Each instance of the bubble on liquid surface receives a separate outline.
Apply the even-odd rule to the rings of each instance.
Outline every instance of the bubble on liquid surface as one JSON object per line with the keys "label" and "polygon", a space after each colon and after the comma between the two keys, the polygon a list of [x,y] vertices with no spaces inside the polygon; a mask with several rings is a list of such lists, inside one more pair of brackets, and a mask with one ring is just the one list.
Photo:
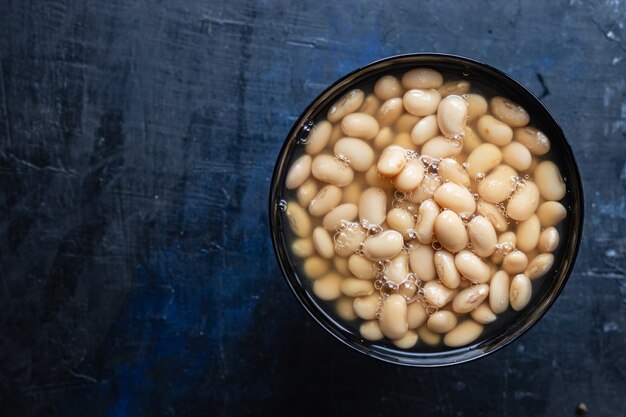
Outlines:
{"label": "bubble on liquid surface", "polygon": [[277,204],[278,209],[282,212],[286,212],[287,208],[287,201],[283,200],[279,200],[279,201]]}

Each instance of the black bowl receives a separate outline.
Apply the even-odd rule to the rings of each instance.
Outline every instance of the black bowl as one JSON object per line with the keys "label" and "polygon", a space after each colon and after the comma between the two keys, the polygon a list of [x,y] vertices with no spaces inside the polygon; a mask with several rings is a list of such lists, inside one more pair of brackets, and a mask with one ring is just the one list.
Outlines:
{"label": "black bowl", "polygon": [[[282,147],[274,169],[269,200],[270,228],[274,248],[282,271],[287,283],[301,304],[316,321],[331,334],[346,345],[371,357],[396,364],[420,367],[432,367],[453,365],[480,358],[511,343],[529,329],[547,312],[562,290],[572,270],[579,246],[583,225],[583,192],[579,172],[571,149],[559,125],[538,99],[523,86],[504,73],[488,65],[462,57],[444,54],[409,54],[386,58],[356,70],[338,80],[323,92],[306,108],[290,131]],[[400,73],[416,67],[428,67],[439,70],[447,77],[453,77],[492,88],[502,95],[522,105],[530,115],[532,123],[550,138],[551,150],[545,157],[556,163],[566,181],[567,193],[561,202],[567,209],[568,214],[560,226],[564,230],[552,269],[538,282],[533,283],[533,296],[529,305],[520,312],[508,312],[512,319],[499,320],[503,325],[497,326],[470,345],[460,348],[433,351],[401,350],[386,342],[372,342],[365,340],[347,323],[327,311],[323,302],[317,299],[307,288],[307,278],[299,274],[285,243],[285,232],[288,228],[281,203],[287,194],[284,185],[286,173],[294,154],[310,130],[313,122],[320,116],[324,117],[332,103],[356,85],[375,81],[380,76],[391,73]]]}

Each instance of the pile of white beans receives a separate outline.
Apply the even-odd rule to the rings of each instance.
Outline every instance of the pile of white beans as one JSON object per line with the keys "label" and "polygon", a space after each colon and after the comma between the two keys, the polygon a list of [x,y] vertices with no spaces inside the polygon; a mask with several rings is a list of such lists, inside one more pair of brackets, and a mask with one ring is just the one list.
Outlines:
{"label": "pile of white beans", "polygon": [[557,226],[567,215],[561,202],[567,190],[556,163],[539,158],[550,150],[550,141],[541,131],[529,126],[530,117],[524,108],[504,97],[487,98],[472,91],[469,81],[445,80],[440,72],[427,68],[415,68],[400,76],[386,75],[377,80],[370,95],[358,88],[349,92],[332,105],[325,120],[317,121],[305,142],[303,154],[293,161],[284,180],[291,197],[284,208],[292,234],[289,239],[292,254],[302,259],[301,270],[311,282],[311,291],[321,300],[332,301],[337,315],[346,320],[362,320],[358,327],[362,337],[373,342],[388,338],[398,348],[409,349],[417,345],[459,347],[474,342],[489,324],[510,307],[518,312],[527,306],[532,296],[532,283],[551,269],[560,238]]}

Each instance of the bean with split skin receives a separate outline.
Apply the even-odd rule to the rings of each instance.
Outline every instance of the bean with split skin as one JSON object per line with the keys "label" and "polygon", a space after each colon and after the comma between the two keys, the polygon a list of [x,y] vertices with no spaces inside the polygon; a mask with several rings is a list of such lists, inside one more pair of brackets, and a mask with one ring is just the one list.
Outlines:
{"label": "bean with split skin", "polygon": [[359,89],[355,89],[348,92],[333,105],[328,112],[327,116],[327,120],[332,123],[342,120],[345,116],[358,110],[364,101],[365,96],[363,91]]}
{"label": "bean with split skin", "polygon": [[438,174],[446,180],[467,188],[471,187],[471,181],[468,174],[465,170],[455,159],[449,158],[444,158],[438,165]]}
{"label": "bean with split skin", "polygon": [[519,311],[528,305],[532,294],[532,285],[530,279],[526,275],[522,274],[517,274],[512,280],[510,286],[510,305],[515,311]]}
{"label": "bean with split skin", "polygon": [[434,253],[434,263],[438,278],[445,286],[451,289],[454,289],[458,287],[461,281],[461,276],[455,264],[455,257],[449,252],[445,250],[440,250]]}
{"label": "bean with split skin", "polygon": [[454,298],[457,293],[457,291],[450,289],[443,285],[435,281],[430,281],[423,285],[423,298],[431,305],[436,308],[440,308],[446,305]]}
{"label": "bean with split skin", "polygon": [[469,313],[481,304],[487,297],[489,293],[489,286],[486,284],[480,284],[477,286],[464,289],[455,296],[452,305],[453,311],[460,314]]}
{"label": "bean with split skin", "polygon": [[337,156],[342,155],[347,158],[349,165],[356,171],[363,172],[368,170],[373,165],[375,156],[373,150],[367,143],[362,140],[354,138],[342,138],[337,141],[334,147],[334,152]]}
{"label": "bean with split skin", "polygon": [[319,180],[339,187],[343,187],[349,185],[354,180],[354,172],[350,166],[339,161],[333,156],[325,154],[320,154],[313,159],[311,170],[313,177]]}
{"label": "bean with split skin", "polygon": [[437,112],[437,119],[439,128],[445,137],[459,137],[463,135],[467,117],[467,104],[463,98],[457,95],[449,95],[440,101]]}
{"label": "bean with split skin", "polygon": [[337,186],[331,185],[327,185],[321,189],[311,201],[308,207],[308,211],[312,216],[319,217],[323,216],[339,205],[342,198],[342,192]]}
{"label": "bean with split skin", "polygon": [[489,108],[492,114],[501,121],[512,127],[524,127],[529,123],[530,119],[529,115],[525,109],[520,105],[507,98],[499,96],[491,98]]}

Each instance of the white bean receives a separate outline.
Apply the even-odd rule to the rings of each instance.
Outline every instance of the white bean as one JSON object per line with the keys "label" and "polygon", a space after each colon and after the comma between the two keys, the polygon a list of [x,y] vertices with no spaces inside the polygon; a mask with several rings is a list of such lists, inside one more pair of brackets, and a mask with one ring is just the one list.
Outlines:
{"label": "white bean", "polygon": [[563,198],[566,193],[566,187],[557,165],[551,161],[543,161],[536,166],[534,173],[534,179],[541,195],[541,196],[547,200],[557,201]]}
{"label": "white bean", "polygon": [[538,247],[539,251],[543,253],[546,252],[554,252],[558,246],[560,239],[558,231],[553,227],[549,227],[542,231],[539,238]]}
{"label": "white bean", "polygon": [[433,196],[436,189],[443,184],[443,180],[440,176],[426,173],[419,187],[410,194],[409,200],[414,203],[421,203],[428,199],[432,199]]}
{"label": "white bean", "polygon": [[454,299],[452,304],[452,308],[454,312],[461,314],[470,312],[480,305],[487,297],[489,292],[489,286],[486,284],[479,284],[479,286],[467,288],[458,293]]}
{"label": "white bean", "polygon": [[358,213],[358,209],[357,205],[349,203],[345,203],[338,206],[329,211],[324,217],[322,223],[323,227],[330,232],[334,232],[339,224],[343,221],[352,222],[356,217]]}
{"label": "white bean", "polygon": [[502,149],[502,157],[504,162],[513,168],[518,171],[525,171],[529,169],[531,165],[532,161],[532,156],[529,150],[525,146],[518,142],[511,142]]}
{"label": "white bean", "polygon": [[498,232],[503,232],[507,230],[508,226],[506,217],[502,214],[494,204],[488,203],[484,201],[478,201],[477,206],[477,212],[489,220]]}
{"label": "white bean", "polygon": [[399,80],[395,77],[390,75],[386,75],[378,79],[374,87],[374,92],[379,99],[383,100],[387,100],[396,97],[401,97],[404,91],[404,89],[401,84]]}
{"label": "white bean", "polygon": [[370,294],[372,295],[361,297],[355,298],[353,304],[353,308],[355,312],[358,317],[364,320],[372,320],[376,318],[376,314],[381,298],[379,294]]}
{"label": "white bean", "polygon": [[398,119],[404,112],[403,102],[403,98],[390,98],[384,102],[376,114],[376,118],[378,122],[379,126],[384,127],[385,126],[389,126],[395,123]]}
{"label": "white bean", "polygon": [[414,302],[408,305],[407,315],[408,321],[408,329],[416,329],[426,322],[428,316],[427,312],[425,308],[420,302]]}
{"label": "white bean", "polygon": [[510,280],[508,274],[504,271],[498,271],[493,276],[490,283],[489,298],[489,304],[494,313],[498,314],[506,311],[509,305],[509,294]]}
{"label": "white bean", "polygon": [[484,115],[479,118],[476,126],[478,134],[486,141],[499,146],[504,146],[510,143],[513,138],[513,132],[510,126],[498,120],[490,115]]}
{"label": "white bean", "polygon": [[351,167],[341,162],[331,155],[323,154],[314,157],[312,165],[312,175],[317,179],[323,182],[329,183],[341,187],[346,186],[352,182],[354,178],[354,173]]}
{"label": "white bean", "polygon": [[374,279],[376,275],[373,263],[365,258],[356,254],[352,254],[348,259],[348,268],[351,273],[358,278],[363,279]]}
{"label": "white bean", "polygon": [[355,320],[357,317],[353,309],[352,303],[352,299],[349,297],[341,297],[336,301],[335,308],[338,316],[344,320],[348,321]]}
{"label": "white bean", "polygon": [[435,333],[442,334],[447,333],[455,327],[457,323],[457,318],[454,313],[446,310],[442,310],[434,313],[429,317],[427,322],[427,326],[431,331]]}
{"label": "white bean", "polygon": [[492,203],[498,203],[505,200],[514,191],[517,177],[517,172],[512,168],[507,165],[499,165],[493,169],[489,175],[487,175],[485,179],[479,183],[477,188],[480,196],[486,201]]}
{"label": "white bean", "polygon": [[376,166],[379,174],[388,177],[393,177],[400,173],[404,167],[407,161],[406,156],[406,150],[398,146],[389,146],[383,150]]}
{"label": "white bean", "polygon": [[567,212],[565,208],[561,203],[554,201],[546,201],[539,206],[537,210],[537,217],[539,218],[541,226],[546,227],[554,226],[561,222],[567,216]]}
{"label": "white bean", "polygon": [[312,238],[313,244],[318,254],[324,258],[331,259],[335,254],[333,241],[328,232],[322,227],[316,227],[313,231]]}
{"label": "white bean", "polygon": [[448,181],[455,183],[467,188],[471,187],[471,182],[469,176],[465,170],[455,159],[449,158],[444,158],[438,165],[438,174],[443,178]]}
{"label": "white bean", "polygon": [[417,278],[423,281],[430,281],[434,279],[436,275],[434,260],[434,254],[435,252],[430,245],[424,245],[417,243],[413,243],[411,248],[409,251],[409,262],[410,268]]}
{"label": "white bean", "polygon": [[441,95],[437,90],[431,89],[411,89],[406,92],[403,97],[403,105],[407,112],[416,116],[426,116],[434,114],[437,110],[439,103],[441,100]]}
{"label": "white bean", "polygon": [[292,201],[287,204],[286,215],[289,222],[289,225],[293,233],[297,236],[302,238],[310,235],[312,229],[311,225],[311,221],[308,215],[303,208],[299,206],[296,202]]}
{"label": "white bean", "polygon": [[487,174],[490,170],[499,165],[502,160],[502,153],[498,147],[489,143],[485,143],[476,147],[469,155],[466,162],[468,164],[467,171],[471,178],[475,178],[478,173]]}
{"label": "white bean", "polygon": [[364,182],[362,178],[356,180],[350,184],[343,188],[342,196],[343,194],[342,202],[345,203],[357,205],[363,188],[364,188]]}
{"label": "white bean", "polygon": [[422,182],[424,175],[424,165],[421,159],[413,158],[407,162],[402,170],[393,180],[396,189],[402,192],[408,192],[417,188]]}
{"label": "white bean", "polygon": [[483,324],[488,324],[496,320],[497,316],[494,313],[489,307],[488,302],[484,302],[471,312],[471,317],[477,322]]}
{"label": "white bean", "polygon": [[428,345],[432,346],[436,346],[440,344],[441,340],[441,335],[435,333],[430,331],[427,326],[423,325],[417,329],[417,333],[420,341]]}
{"label": "white bean", "polygon": [[401,208],[393,208],[387,213],[386,220],[389,226],[393,229],[403,234],[404,237],[407,238],[410,232],[414,231],[415,222],[411,213]]}
{"label": "white bean", "polygon": [[511,127],[522,127],[527,125],[530,119],[529,115],[522,106],[506,98],[499,96],[491,98],[489,109],[494,116]]}
{"label": "white bean", "polygon": [[526,268],[528,264],[528,259],[527,255],[523,252],[519,250],[515,250],[505,255],[502,262],[502,268],[508,273],[512,275],[522,273]]}
{"label": "white bean", "polygon": [[443,97],[451,95],[463,95],[467,93],[470,88],[470,84],[468,81],[460,80],[453,80],[444,82],[442,86],[437,89]]}
{"label": "white bean", "polygon": [[326,146],[330,139],[333,127],[332,124],[325,120],[323,120],[316,124],[311,132],[307,138],[307,142],[305,146],[305,152],[310,155],[316,155],[322,151]]}
{"label": "white bean", "polygon": [[380,175],[376,167],[377,166],[372,166],[365,174],[365,181],[368,186],[380,188],[386,190],[393,190],[394,186],[389,178],[384,177]]}
{"label": "white bean", "polygon": [[444,336],[444,344],[450,347],[459,347],[464,346],[476,340],[483,331],[484,327],[472,320],[465,320]]}
{"label": "white bean", "polygon": [[315,295],[322,300],[327,301],[333,300],[339,298],[341,295],[341,289],[340,289],[343,278],[338,274],[334,272],[331,272],[326,275],[314,281],[312,285],[312,290]]}
{"label": "white bean", "polygon": [[406,279],[409,272],[409,259],[408,255],[404,253],[401,253],[389,261],[389,265],[386,266],[385,271],[385,275],[388,280],[400,284]]}
{"label": "white bean", "polygon": [[404,113],[399,117],[394,126],[397,133],[407,133],[410,135],[412,131],[415,126],[421,119],[420,117],[416,116],[406,113]]}
{"label": "white bean", "polygon": [[303,266],[303,271],[307,277],[311,279],[315,279],[320,277],[328,272],[330,268],[330,264],[328,260],[317,256],[311,256],[304,261]]}
{"label": "white bean", "polygon": [[382,127],[374,139],[373,143],[376,150],[380,150],[392,145],[394,138],[394,130],[390,127]]}
{"label": "white bean", "polygon": [[393,258],[399,254],[403,247],[403,239],[401,234],[394,230],[387,230],[376,236],[369,238],[364,241],[363,252],[366,257],[372,261],[376,261]]}
{"label": "white bean", "polygon": [[292,244],[291,248],[294,255],[301,258],[308,257],[314,254],[315,250],[311,238],[302,238],[295,240]]}
{"label": "white bean", "polygon": [[377,96],[373,94],[369,94],[369,95],[365,97],[364,102],[358,110],[360,112],[365,113],[371,116],[375,115],[380,107],[381,102]]}
{"label": "white bean", "polygon": [[495,250],[495,246],[497,242],[496,232],[493,225],[486,217],[477,214],[468,224],[468,234],[470,242],[472,245],[472,249],[478,256],[485,257],[491,256]]}
{"label": "white bean", "polygon": [[436,308],[440,308],[446,305],[453,299],[457,292],[455,290],[447,288],[447,287],[435,281],[430,281],[423,285],[423,296],[426,301],[431,305]]}
{"label": "white bean", "polygon": [[517,274],[512,280],[510,286],[510,302],[511,306],[514,310],[519,311],[526,307],[530,300],[532,293],[532,285],[530,279],[526,275],[522,274]]}
{"label": "white bean", "polygon": [[486,99],[482,95],[476,94],[469,94],[466,99],[468,104],[468,122],[470,122],[477,119],[486,113],[488,107]]}
{"label": "white bean", "polygon": [[515,140],[525,146],[534,155],[545,155],[550,149],[550,141],[546,135],[540,131],[532,127],[525,127],[521,128],[515,129],[514,136]]}
{"label": "white bean", "polygon": [[469,215],[473,214],[476,208],[476,202],[474,198],[467,188],[455,183],[450,182],[442,185],[434,192],[434,199],[439,206],[450,209],[459,214],[464,214]]}
{"label": "white bean", "polygon": [[342,192],[337,186],[331,185],[327,185],[319,191],[310,203],[308,209],[310,214],[316,217],[319,217],[323,216],[333,209],[338,206],[342,198]]}
{"label": "white bean", "polygon": [[354,112],[359,109],[363,102],[365,97],[363,91],[358,89],[355,89],[348,92],[335,103],[329,110],[327,116],[328,121],[334,123],[339,121],[349,114]]}
{"label": "white bean", "polygon": [[462,149],[462,142],[448,139],[443,136],[436,136],[425,143],[421,150],[421,154],[429,156],[433,158],[444,158],[457,155],[461,153]]}
{"label": "white bean", "polygon": [[461,281],[461,276],[455,264],[455,258],[451,253],[445,250],[438,250],[434,256],[434,260],[435,268],[439,279],[447,288],[454,289],[458,287]]}
{"label": "white bean", "polygon": [[529,279],[536,279],[541,277],[549,271],[552,267],[554,263],[554,255],[550,253],[543,253],[533,258],[530,262],[524,273]]}
{"label": "white bean", "polygon": [[306,207],[308,206],[318,192],[318,187],[317,182],[314,178],[310,178],[298,188],[297,193],[297,199],[301,206]]}
{"label": "white bean", "polygon": [[390,339],[399,339],[405,335],[408,329],[407,312],[407,305],[403,296],[398,294],[392,294],[383,301],[380,311],[379,323],[383,334]]}
{"label": "white bean", "polygon": [[453,253],[459,252],[466,247],[469,241],[468,235],[463,222],[459,216],[454,212],[450,210],[445,210],[437,216],[435,221],[434,230],[437,239],[445,249]]}
{"label": "white bean", "polygon": [[489,266],[479,257],[473,253],[467,250],[464,250],[456,254],[455,259],[455,265],[462,276],[473,282],[483,283],[488,282],[491,276]]}
{"label": "white bean", "polygon": [[441,100],[438,106],[437,115],[438,126],[445,137],[459,137],[463,135],[467,117],[467,104],[463,98],[457,95],[450,95]]}
{"label": "white bean", "polygon": [[429,115],[421,119],[416,123],[411,132],[411,136],[412,142],[416,145],[422,145],[431,139],[440,134],[438,123],[436,115]]}
{"label": "white bean", "polygon": [[335,143],[334,152],[337,156],[342,155],[347,158],[351,167],[357,171],[363,172],[368,170],[373,165],[375,156],[373,150],[367,143],[362,140],[353,138],[342,138]]}
{"label": "white bean", "polygon": [[408,330],[403,337],[391,341],[397,347],[403,349],[410,349],[416,344],[418,340],[418,336],[416,332],[412,330]]}
{"label": "white bean", "polygon": [[371,225],[377,224],[380,225],[385,221],[386,215],[387,195],[381,188],[371,187],[363,191],[359,200],[359,218],[361,222],[366,221]]}
{"label": "white bean", "polygon": [[301,156],[293,162],[286,176],[285,185],[287,189],[294,189],[302,185],[309,177],[311,173],[311,168],[312,160],[311,156],[306,154]]}
{"label": "white bean", "polygon": [[409,133],[405,132],[403,133],[398,133],[395,137],[393,143],[393,145],[401,147],[408,150],[408,149],[412,149],[414,148],[414,144],[413,144]]}
{"label": "white bean", "polygon": [[475,149],[479,146],[484,143],[480,138],[470,126],[466,126],[464,130],[463,151],[469,155]]}
{"label": "white bean", "polygon": [[384,338],[384,336],[379,325],[378,320],[370,320],[362,323],[359,328],[360,333],[363,338],[370,341],[376,341],[380,340]]}
{"label": "white bean", "polygon": [[335,256],[333,259],[333,264],[335,268],[336,272],[337,271],[344,276],[350,276],[351,274],[348,267],[348,261],[346,258]]}
{"label": "white bean", "polygon": [[345,135],[353,138],[372,139],[376,136],[379,130],[379,124],[375,118],[365,113],[351,113],[344,117],[341,123],[341,127],[342,131]]}
{"label": "white bean", "polygon": [[532,216],[536,210],[539,204],[539,191],[536,185],[531,181],[525,181],[520,192],[519,189],[509,200],[506,207],[509,217],[513,219],[513,220],[522,221],[526,220]]}
{"label": "white bean", "polygon": [[535,249],[538,243],[541,231],[540,221],[536,215],[533,215],[526,220],[519,223],[517,227],[516,239],[518,248],[525,252],[529,252]]}
{"label": "white bean", "polygon": [[408,89],[413,88],[440,88],[443,83],[443,76],[438,71],[428,68],[417,68],[406,72],[402,77],[401,81],[403,86]]}
{"label": "white bean", "polygon": [[342,293],[349,297],[359,297],[371,295],[374,291],[373,281],[368,280],[364,280],[356,278],[344,278],[341,283],[340,288]]}

